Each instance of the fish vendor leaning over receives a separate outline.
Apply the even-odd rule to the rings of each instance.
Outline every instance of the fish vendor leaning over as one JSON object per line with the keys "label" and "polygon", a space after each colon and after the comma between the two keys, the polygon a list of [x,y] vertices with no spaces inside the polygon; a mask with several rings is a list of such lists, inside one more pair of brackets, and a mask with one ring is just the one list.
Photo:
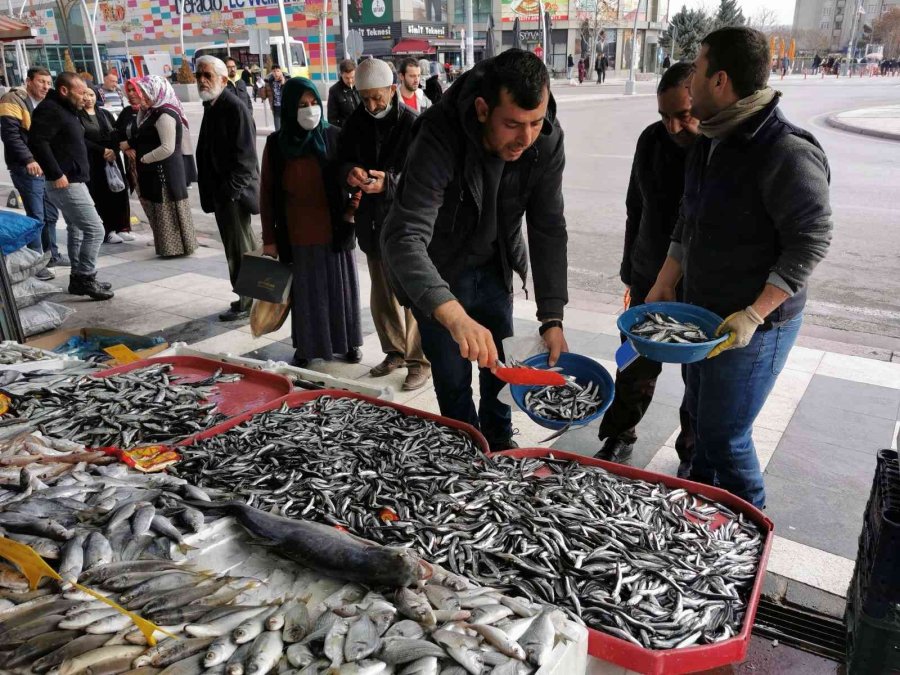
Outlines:
{"label": "fish vendor leaning over", "polygon": [[[496,398],[503,385],[490,371],[503,356],[502,340],[512,335],[512,272],[526,279],[529,255],[522,232],[522,216],[526,219],[540,333],[550,352],[551,364],[567,346],[561,325],[567,297],[567,237],[561,188],[564,163],[563,133],[558,122],[546,67],[535,55],[515,48],[480,63],[459,78],[441,100],[419,117],[397,195],[381,233],[382,255],[399,301],[412,308],[419,324],[425,356],[430,360],[441,414],[480,427],[493,451],[513,447],[510,408]],[[480,365],[480,402],[477,414],[471,393],[472,360]]]}
{"label": "fish vendor leaning over", "polygon": [[686,406],[696,435],[690,474],[692,480],[722,487],[761,508],[765,506],[764,482],[752,437],[752,427],[788,357],[800,329],[808,279],[829,248],[832,229],[829,189],[830,174],[826,155],[813,135],[787,121],[779,106],[780,93],[767,86],[769,71],[768,38],[754,29],[737,27],[718,29],[703,38],[691,80],[692,114],[700,120],[701,137],[689,151],[680,213],[667,258],[646,302],[676,300],[675,287],[683,277],[684,300],[727,317],[717,331],[731,335],[702,362],[689,364],[686,377]]}

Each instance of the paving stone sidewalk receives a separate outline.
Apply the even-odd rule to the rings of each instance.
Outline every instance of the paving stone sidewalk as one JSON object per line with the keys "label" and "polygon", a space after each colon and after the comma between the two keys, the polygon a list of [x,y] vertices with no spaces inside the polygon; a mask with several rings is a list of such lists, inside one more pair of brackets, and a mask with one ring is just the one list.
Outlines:
{"label": "paving stone sidewalk", "polygon": [[889,140],[900,140],[900,105],[849,110],[831,115],[826,119],[829,125],[842,130]]}

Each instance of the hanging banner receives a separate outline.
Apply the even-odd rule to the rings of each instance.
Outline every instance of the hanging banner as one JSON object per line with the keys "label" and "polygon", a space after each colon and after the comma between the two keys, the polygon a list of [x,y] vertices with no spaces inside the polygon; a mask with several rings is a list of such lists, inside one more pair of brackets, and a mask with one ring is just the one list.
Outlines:
{"label": "hanging banner", "polygon": [[[523,22],[538,22],[540,9],[539,0],[501,0],[502,22],[514,22],[517,17]],[[551,16],[553,21],[567,21],[569,17],[569,0],[549,0],[543,4],[546,10]]]}
{"label": "hanging banner", "polygon": [[351,25],[372,25],[383,24],[391,22],[393,17],[393,0],[348,0],[348,20]]}

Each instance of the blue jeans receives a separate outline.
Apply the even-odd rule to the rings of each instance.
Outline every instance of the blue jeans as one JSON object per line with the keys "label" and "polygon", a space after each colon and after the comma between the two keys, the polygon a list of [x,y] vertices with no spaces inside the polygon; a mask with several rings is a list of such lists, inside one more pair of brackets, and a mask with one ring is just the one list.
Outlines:
{"label": "blue jeans", "polygon": [[[500,402],[497,397],[504,384],[487,369],[483,368],[479,371],[480,400],[477,415],[472,394],[472,364],[460,355],[459,347],[448,330],[435,320],[414,309],[414,315],[419,325],[423,350],[431,365],[434,385],[442,416],[468,423],[481,430],[490,443],[503,443],[512,437],[511,411],[509,406]],[[513,335],[512,306],[512,295],[507,288],[498,264],[493,264],[463,271],[451,286],[451,290],[470,317],[491,331],[500,358],[503,359],[502,340]]]}
{"label": "blue jeans", "polygon": [[68,242],[68,251],[71,262],[72,276],[94,277],[96,271],[95,264],[105,233],[102,221],[98,214],[86,184],[82,183],[70,183],[68,187],[58,189],[47,183],[47,196],[56,208],[61,212],[67,224]]}
{"label": "blue jeans", "polygon": [[800,330],[803,315],[799,315],[778,327],[756,333],[747,347],[725,351],[717,357],[687,366],[686,399],[688,413],[691,417],[695,434],[695,445],[690,478],[695,481],[720,487],[761,508],[765,507],[765,491],[763,478],[751,435],[753,424],[785,363]]}
{"label": "blue jeans", "polygon": [[39,252],[50,250],[52,259],[60,258],[56,242],[56,223],[58,219],[58,210],[47,198],[44,178],[31,176],[24,167],[10,167],[10,172],[13,184],[20,195],[27,215],[43,223],[43,227],[39,235],[35,239],[28,243],[28,247]]}

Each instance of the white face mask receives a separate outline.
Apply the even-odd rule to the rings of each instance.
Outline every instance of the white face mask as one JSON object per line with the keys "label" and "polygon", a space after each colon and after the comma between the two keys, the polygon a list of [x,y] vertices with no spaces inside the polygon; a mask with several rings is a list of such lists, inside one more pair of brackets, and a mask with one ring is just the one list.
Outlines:
{"label": "white face mask", "polygon": [[322,113],[321,106],[317,105],[307,107],[298,109],[297,118],[299,125],[305,130],[309,131],[315,129],[320,123]]}
{"label": "white face mask", "polygon": [[373,113],[367,109],[367,111],[373,118],[378,119],[382,119],[388,115],[392,108],[392,103],[389,103],[385,109],[377,112]]}

